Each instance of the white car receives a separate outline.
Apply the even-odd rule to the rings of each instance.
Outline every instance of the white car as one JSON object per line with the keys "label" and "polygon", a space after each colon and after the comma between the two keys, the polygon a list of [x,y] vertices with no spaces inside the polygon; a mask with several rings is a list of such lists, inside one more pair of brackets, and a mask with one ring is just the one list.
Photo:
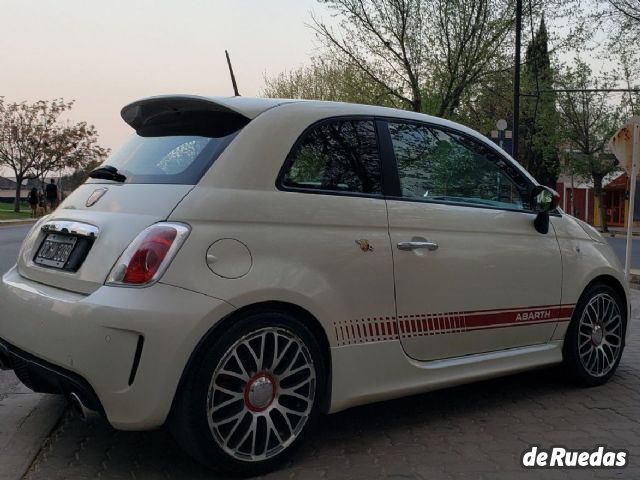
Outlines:
{"label": "white car", "polygon": [[629,315],[627,286],[614,252],[594,229],[557,209],[555,193],[539,184],[511,158],[478,133],[452,122],[410,112],[362,105],[266,99],[164,96],[142,99],[123,108],[122,117],[136,133],[52,214],[37,223],[25,239],[16,266],[3,276],[0,291],[0,363],[36,391],[62,393],[100,413],[117,429],[142,430],[169,424],[180,444],[202,463],[242,476],[272,470],[292,454],[319,415],[368,403],[563,362],[571,378],[587,385],[603,384],[614,374],[623,350]]}

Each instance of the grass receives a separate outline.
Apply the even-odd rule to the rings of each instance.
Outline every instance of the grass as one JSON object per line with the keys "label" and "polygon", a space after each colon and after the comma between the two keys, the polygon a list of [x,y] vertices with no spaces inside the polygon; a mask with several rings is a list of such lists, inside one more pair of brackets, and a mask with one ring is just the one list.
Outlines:
{"label": "grass", "polygon": [[23,202],[21,205],[21,209],[20,213],[13,212],[14,208],[13,203],[8,203],[0,202],[0,220],[29,219],[31,215],[31,211],[29,205]]}

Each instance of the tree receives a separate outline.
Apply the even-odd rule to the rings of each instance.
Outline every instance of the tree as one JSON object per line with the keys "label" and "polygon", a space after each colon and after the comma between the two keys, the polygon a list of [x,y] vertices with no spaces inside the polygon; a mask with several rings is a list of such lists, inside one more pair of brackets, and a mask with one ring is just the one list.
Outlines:
{"label": "tree", "polygon": [[640,0],[609,0],[610,5],[626,19],[640,23]]}
{"label": "tree", "polygon": [[14,210],[20,212],[20,203],[22,183],[25,179],[41,177],[52,171],[79,166],[93,159],[103,159],[108,152],[97,145],[97,133],[94,127],[82,122],[77,124],[63,123],[59,118],[72,107],[74,102],[67,102],[62,99],[47,101],[41,100],[31,104],[26,102],[16,103],[5,103],[3,98],[0,98],[0,164],[11,169],[16,179],[15,205]]}
{"label": "tree", "polygon": [[610,17],[619,28],[618,34],[624,37],[637,41],[640,36],[640,0],[608,0],[609,12]]}
{"label": "tree", "polygon": [[488,136],[491,131],[496,129],[496,120],[501,119],[508,119],[510,124],[513,114],[513,76],[510,70],[501,70],[487,74],[476,87],[467,91],[463,96],[456,120]]}
{"label": "tree", "polygon": [[83,165],[78,166],[70,175],[63,177],[65,188],[70,190],[74,190],[82,184],[89,178],[89,174],[96,168],[100,165],[101,161],[93,159]]}
{"label": "tree", "polygon": [[543,17],[539,28],[526,50],[526,59],[523,70],[522,87],[525,92],[535,92],[536,97],[524,97],[520,114],[521,126],[521,133],[520,140],[523,144],[522,153],[520,160],[524,167],[542,184],[555,188],[560,169],[560,165],[557,146],[559,139],[558,131],[559,117],[556,106],[556,95],[552,92],[544,92],[554,88],[554,76],[548,49],[548,35]]}
{"label": "tree", "polygon": [[630,91],[623,94],[623,107],[626,111],[626,115],[629,117],[640,115],[640,85],[636,82],[640,81],[637,74],[640,69],[640,59],[634,50],[635,44],[629,49],[620,51],[619,56],[620,60],[619,73],[623,86]]}
{"label": "tree", "polygon": [[[593,179],[594,193],[599,203],[599,212],[603,231],[608,231],[604,206],[603,183],[604,178],[618,169],[618,164],[613,156],[605,152],[606,145],[621,123],[621,107],[610,102],[607,93],[588,91],[559,94],[558,103],[562,126],[562,133],[565,139],[567,152],[566,157],[572,171],[585,177]],[[561,80],[563,88],[580,90],[600,88],[606,89],[617,83],[617,78],[610,74],[594,75],[590,67],[580,59],[576,59],[575,66],[566,70]]]}
{"label": "tree", "polygon": [[429,43],[425,48],[432,47],[431,68],[433,72],[431,89],[439,94],[439,104],[433,112],[440,117],[454,117],[464,95],[475,87],[488,75],[500,70],[511,70],[512,64],[509,37],[513,29],[515,6],[512,0],[436,0],[428,15],[438,20],[432,28]]}
{"label": "tree", "polygon": [[302,99],[336,101],[397,107],[400,103],[378,84],[374,82],[363,72],[349,64],[341,63],[335,59],[325,55],[313,58],[310,65],[293,70],[284,72],[270,78],[265,76],[265,87],[262,93],[265,97],[278,98],[298,98]]}
{"label": "tree", "polygon": [[510,0],[318,0],[328,6],[333,15],[340,19],[337,29],[313,16],[313,26],[320,40],[337,59],[356,68],[404,107],[410,110],[452,117],[455,113],[466,91],[479,82],[487,73],[503,66],[505,41],[513,26],[513,6]]}
{"label": "tree", "polygon": [[58,125],[47,144],[40,162],[35,165],[34,170],[36,177],[44,181],[49,172],[70,169],[80,169],[91,163],[101,163],[108,154],[108,150],[104,149],[97,144],[98,136],[95,127],[84,122],[73,124]]}

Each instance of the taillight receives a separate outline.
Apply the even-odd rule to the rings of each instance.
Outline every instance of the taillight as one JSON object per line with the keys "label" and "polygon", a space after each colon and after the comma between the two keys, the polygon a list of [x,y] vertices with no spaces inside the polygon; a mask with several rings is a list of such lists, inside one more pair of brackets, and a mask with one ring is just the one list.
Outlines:
{"label": "taillight", "polygon": [[189,233],[189,227],[184,224],[165,222],[152,225],[139,234],[120,257],[112,269],[105,284],[120,286],[147,286],[155,282],[161,277]]}

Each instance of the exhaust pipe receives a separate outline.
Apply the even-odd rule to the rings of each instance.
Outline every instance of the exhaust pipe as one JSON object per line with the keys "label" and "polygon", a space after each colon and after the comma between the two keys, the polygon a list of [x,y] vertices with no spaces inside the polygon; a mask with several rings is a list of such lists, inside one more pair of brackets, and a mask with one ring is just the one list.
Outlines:
{"label": "exhaust pipe", "polygon": [[82,421],[86,421],[92,415],[92,411],[85,406],[79,396],[75,392],[71,392],[69,396],[70,403],[73,410],[79,417]]}

